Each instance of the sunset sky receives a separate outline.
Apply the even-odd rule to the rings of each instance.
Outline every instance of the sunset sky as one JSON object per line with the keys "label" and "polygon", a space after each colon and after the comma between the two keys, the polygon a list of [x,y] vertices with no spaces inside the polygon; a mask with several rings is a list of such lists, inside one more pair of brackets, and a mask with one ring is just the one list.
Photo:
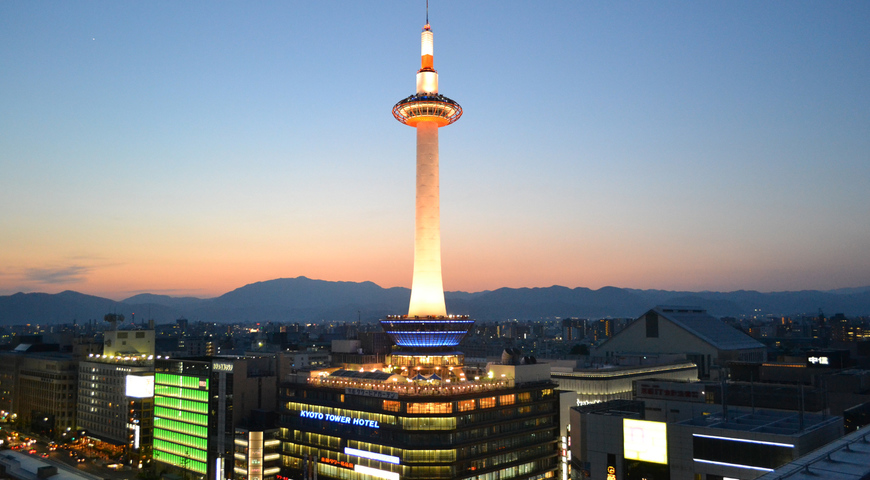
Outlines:
{"label": "sunset sky", "polygon": [[[636,2],[604,1],[431,1],[430,14],[441,93],[461,103],[465,113],[457,123],[440,131],[443,272],[446,290],[478,291],[503,287],[617,287],[701,291],[830,289],[870,285],[870,1],[778,1]],[[256,281],[299,276],[410,287],[413,255],[415,133],[391,117],[391,106],[414,91],[425,8],[423,0],[394,1],[218,2],[0,1],[0,293],[74,291],[120,299],[144,292],[212,297]]]}

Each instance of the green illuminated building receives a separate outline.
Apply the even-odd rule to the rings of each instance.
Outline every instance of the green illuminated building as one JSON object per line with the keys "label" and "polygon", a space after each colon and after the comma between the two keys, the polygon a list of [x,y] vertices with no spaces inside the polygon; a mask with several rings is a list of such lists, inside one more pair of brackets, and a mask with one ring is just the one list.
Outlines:
{"label": "green illuminated building", "polygon": [[242,424],[245,417],[254,409],[271,410],[275,408],[277,381],[275,371],[276,361],[273,356],[245,357],[205,357],[159,360],[155,362],[153,457],[158,471],[166,470],[189,479],[212,479],[217,480],[235,478],[233,457],[235,429]]}

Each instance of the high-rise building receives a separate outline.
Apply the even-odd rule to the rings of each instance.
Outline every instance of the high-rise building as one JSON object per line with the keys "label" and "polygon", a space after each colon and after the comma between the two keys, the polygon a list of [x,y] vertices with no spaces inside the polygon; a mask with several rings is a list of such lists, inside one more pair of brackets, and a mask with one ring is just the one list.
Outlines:
{"label": "high-rise building", "polygon": [[15,412],[18,416],[18,420],[31,430],[56,439],[61,439],[65,434],[75,428],[77,361],[70,356],[55,352],[23,354],[19,365],[17,403]]}
{"label": "high-rise building", "polygon": [[562,319],[562,338],[564,342],[577,342],[581,341],[586,337],[587,319],[575,318]]}
{"label": "high-rise building", "polygon": [[560,399],[550,378],[549,365],[535,363],[533,359],[509,356],[500,364],[490,364],[485,369],[466,367],[463,353],[455,350],[474,322],[466,316],[447,316],[441,279],[438,174],[438,129],[457,120],[462,111],[457,103],[438,93],[438,80],[433,61],[433,34],[427,19],[422,35],[422,66],[417,75],[417,92],[396,104],[392,112],[399,121],[417,128],[417,184],[414,277],[408,315],[389,317],[380,322],[394,346],[383,363],[346,365],[291,374],[282,386],[282,419],[283,461],[288,479],[394,480],[409,479],[532,479],[555,478],[559,469],[559,431]]}
{"label": "high-rise building", "polygon": [[[254,410],[274,410],[277,397],[276,360],[274,356],[243,357],[224,356],[174,359],[159,359],[155,361],[153,457],[159,471],[166,470],[196,479],[252,478],[247,469],[236,471],[234,442],[237,428],[241,428],[246,417]],[[278,470],[264,472],[257,480],[274,479]]]}
{"label": "high-rise building", "polygon": [[99,444],[100,449],[117,453],[139,454],[142,461],[148,457],[147,450],[151,444],[154,373],[154,330],[106,330],[103,335],[103,354],[91,354],[78,364],[77,430]]}

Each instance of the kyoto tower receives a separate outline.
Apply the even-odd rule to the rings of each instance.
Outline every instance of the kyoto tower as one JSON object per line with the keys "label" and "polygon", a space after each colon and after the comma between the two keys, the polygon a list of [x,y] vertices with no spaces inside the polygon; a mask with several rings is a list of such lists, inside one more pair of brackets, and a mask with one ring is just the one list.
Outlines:
{"label": "kyoto tower", "polygon": [[421,67],[416,76],[416,93],[398,102],[393,108],[392,113],[397,120],[416,129],[417,135],[416,160],[416,210],[414,268],[408,317],[446,317],[441,267],[438,128],[455,123],[463,113],[458,103],[438,93],[438,74],[434,67],[434,54],[433,33],[428,21],[428,8],[427,4],[427,19],[421,35]]}

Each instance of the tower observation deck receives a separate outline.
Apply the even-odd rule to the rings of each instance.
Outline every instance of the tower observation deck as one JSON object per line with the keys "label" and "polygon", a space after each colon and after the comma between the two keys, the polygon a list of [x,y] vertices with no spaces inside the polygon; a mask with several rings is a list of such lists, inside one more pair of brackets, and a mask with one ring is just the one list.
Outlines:
{"label": "tower observation deck", "polygon": [[439,168],[438,128],[454,123],[462,116],[462,108],[457,102],[438,93],[438,74],[434,67],[434,50],[433,33],[427,19],[421,35],[421,66],[416,75],[416,93],[398,102],[393,108],[392,113],[397,120],[417,129],[416,168],[416,202],[414,266],[411,295],[408,318],[434,319],[446,317],[441,266]]}

